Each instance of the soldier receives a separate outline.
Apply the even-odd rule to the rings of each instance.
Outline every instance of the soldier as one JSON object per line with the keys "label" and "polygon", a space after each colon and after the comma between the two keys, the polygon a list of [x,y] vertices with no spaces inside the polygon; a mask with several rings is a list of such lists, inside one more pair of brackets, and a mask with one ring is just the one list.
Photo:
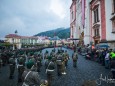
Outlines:
{"label": "soldier", "polygon": [[59,77],[62,73],[62,67],[63,57],[60,51],[57,53],[60,53],[57,57],[56,61],[57,65],[57,71]]}
{"label": "soldier", "polygon": [[1,56],[1,52],[0,54],[0,73],[1,73],[2,61]]}
{"label": "soldier", "polygon": [[73,56],[72,54],[73,63],[73,67],[76,67],[77,59],[78,61],[78,56],[76,51],[75,50]]}
{"label": "soldier", "polygon": [[41,61],[40,62],[42,67],[42,65],[43,55],[41,50],[40,49],[40,55]]}
{"label": "soldier", "polygon": [[49,56],[47,49],[44,55],[44,59],[48,59],[48,55]]}
{"label": "soldier", "polygon": [[18,82],[22,82],[22,78],[21,80],[22,74],[24,71],[25,59],[23,57],[19,57],[18,60]]}
{"label": "soldier", "polygon": [[42,59],[39,53],[37,57],[36,56],[37,64],[37,72],[40,72],[41,64]]}
{"label": "soldier", "polygon": [[50,54],[51,58],[52,56],[52,60],[55,64],[56,60],[56,56],[54,48]]}
{"label": "soldier", "polygon": [[65,66],[67,67],[68,62],[69,58],[69,54],[67,53],[67,49],[64,54],[64,56]]}
{"label": "soldier", "polygon": [[13,79],[13,77],[15,69],[15,57],[13,55],[9,60],[10,73],[9,79]]}
{"label": "soldier", "polygon": [[[39,72],[32,71],[31,69],[33,68],[34,64],[34,62],[30,61],[27,63],[26,62],[27,69],[24,71],[22,76],[23,82],[22,86],[43,86],[41,85],[40,85],[42,81],[38,73]],[[45,81],[44,86],[47,86],[47,80],[43,80]]]}
{"label": "soldier", "polygon": [[53,77],[54,73],[55,65],[53,61],[52,62],[52,57],[50,56],[49,55],[48,60],[45,64],[46,66],[46,71],[48,83],[48,86],[51,86],[51,81]]}
{"label": "soldier", "polygon": [[51,55],[50,57],[49,55],[48,60],[45,65],[46,65],[46,71],[48,83],[48,86],[51,86],[51,82],[54,74],[55,65],[53,61]]}
{"label": "soldier", "polygon": [[30,63],[31,61],[34,62],[34,68],[33,66],[31,70],[33,71],[37,71],[37,67],[35,57],[34,59],[33,55],[29,61]]}

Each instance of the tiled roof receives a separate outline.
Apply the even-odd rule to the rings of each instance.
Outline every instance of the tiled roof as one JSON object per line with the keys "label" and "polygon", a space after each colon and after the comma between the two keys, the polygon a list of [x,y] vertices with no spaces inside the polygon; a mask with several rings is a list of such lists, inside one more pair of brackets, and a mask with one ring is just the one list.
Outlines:
{"label": "tiled roof", "polygon": [[8,34],[10,35],[6,35],[5,38],[21,38],[21,36],[14,34]]}
{"label": "tiled roof", "polygon": [[6,35],[5,38],[17,38],[28,39],[26,38],[34,39],[38,39],[38,37],[32,36],[21,36],[14,34],[8,34],[10,35]]}
{"label": "tiled roof", "polygon": [[27,39],[25,38],[34,39],[38,39],[38,37],[32,36],[21,36],[22,39]]}

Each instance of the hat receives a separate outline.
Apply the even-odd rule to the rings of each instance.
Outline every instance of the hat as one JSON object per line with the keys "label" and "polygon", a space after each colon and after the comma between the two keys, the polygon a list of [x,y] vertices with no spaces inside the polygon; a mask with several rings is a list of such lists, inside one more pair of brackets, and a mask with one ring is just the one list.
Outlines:
{"label": "hat", "polygon": [[46,52],[47,53],[48,53],[47,49]]}
{"label": "hat", "polygon": [[48,56],[48,60],[51,60],[53,58],[50,56]]}
{"label": "hat", "polygon": [[30,60],[30,61],[26,63],[27,68],[30,69],[31,69],[31,68],[34,64],[34,62]]}

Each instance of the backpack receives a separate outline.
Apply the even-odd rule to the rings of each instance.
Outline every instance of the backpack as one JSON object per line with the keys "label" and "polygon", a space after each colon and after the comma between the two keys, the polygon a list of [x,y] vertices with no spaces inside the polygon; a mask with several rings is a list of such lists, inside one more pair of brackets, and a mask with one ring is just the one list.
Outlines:
{"label": "backpack", "polygon": [[10,58],[9,61],[11,64],[15,64],[15,60],[12,58]]}
{"label": "backpack", "polygon": [[59,56],[56,61],[57,65],[62,65],[62,60],[61,56]]}
{"label": "backpack", "polygon": [[75,60],[75,62],[78,58],[77,54],[75,53],[73,56],[73,60]]}

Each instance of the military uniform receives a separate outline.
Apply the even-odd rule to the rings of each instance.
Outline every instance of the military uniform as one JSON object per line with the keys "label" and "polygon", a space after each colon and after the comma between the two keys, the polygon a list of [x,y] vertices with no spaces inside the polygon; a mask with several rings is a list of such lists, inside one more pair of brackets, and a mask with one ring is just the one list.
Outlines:
{"label": "military uniform", "polygon": [[48,51],[46,51],[44,55],[44,59],[48,59],[49,53],[48,55]]}
{"label": "military uniform", "polygon": [[2,61],[1,56],[0,58],[0,71],[1,73]]}
{"label": "military uniform", "polygon": [[24,82],[23,81],[23,85],[21,86],[40,86],[40,85],[42,81],[38,73],[39,72],[31,71],[32,66],[33,68],[34,62],[31,61],[26,64],[27,68],[23,73],[22,77]]}
{"label": "military uniform", "polygon": [[64,56],[65,66],[67,67],[68,62],[69,58],[69,56],[67,52],[68,51],[65,51]]}
{"label": "military uniform", "polygon": [[53,61],[52,62],[51,58],[49,58],[45,65],[46,65],[46,71],[48,83],[48,86],[51,86],[51,82],[54,74],[55,65]]}
{"label": "military uniform", "polygon": [[37,58],[36,56],[37,63],[36,61],[37,65],[37,71],[40,72],[41,65],[42,57],[41,58],[40,53]]}
{"label": "military uniform", "polygon": [[61,54],[60,53],[57,57],[56,61],[57,65],[57,71],[59,77],[62,73],[62,63],[64,60]]}
{"label": "military uniform", "polygon": [[73,67],[74,67],[78,66],[75,64],[77,64],[78,56],[76,52],[75,51],[72,57],[73,61]]}
{"label": "military uniform", "polygon": [[18,60],[18,82],[22,82],[21,76],[22,78],[22,74],[24,71],[25,66],[24,68],[25,63],[25,59],[23,57],[19,57]]}
{"label": "military uniform", "polygon": [[14,74],[15,68],[15,58],[13,57],[12,56],[9,60],[10,73],[10,74],[9,78],[12,79]]}

